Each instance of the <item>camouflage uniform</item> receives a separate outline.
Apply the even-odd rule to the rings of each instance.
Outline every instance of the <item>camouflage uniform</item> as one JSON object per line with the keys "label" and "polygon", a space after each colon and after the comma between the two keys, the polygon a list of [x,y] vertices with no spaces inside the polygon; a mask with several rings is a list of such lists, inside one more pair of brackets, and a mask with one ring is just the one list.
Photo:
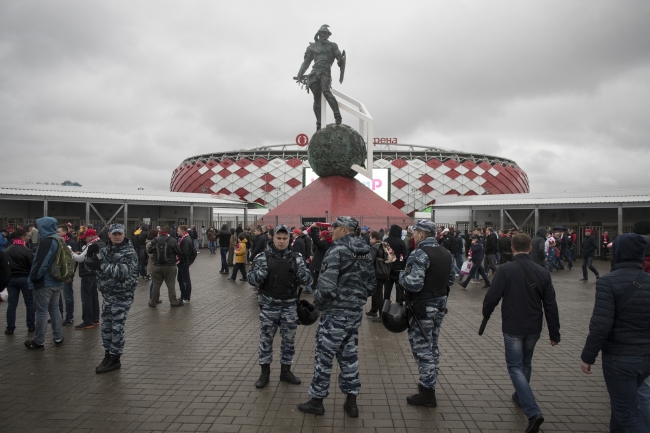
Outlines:
{"label": "camouflage uniform", "polygon": [[94,254],[86,257],[85,262],[90,268],[96,269],[98,289],[103,298],[101,318],[101,330],[103,349],[113,355],[121,355],[124,347],[124,326],[128,312],[133,302],[135,289],[137,285],[138,269],[138,257],[130,241],[125,238],[124,242],[118,245],[109,244],[99,249],[99,254],[104,257],[99,261]]}
{"label": "camouflage uniform", "polygon": [[[334,355],[337,359],[341,370],[339,377],[339,387],[343,393],[357,396],[361,388],[357,353],[358,341],[358,329],[362,321],[363,307],[376,288],[376,279],[369,247],[362,238],[349,234],[335,241],[324,257],[317,288],[314,294],[314,305],[323,313],[316,334],[314,373],[309,391],[310,397],[320,399],[328,396]],[[339,217],[333,226],[342,221],[344,226],[346,218],[357,221],[348,217]],[[345,275],[339,274],[347,269]]]}
{"label": "camouflage uniform", "polygon": [[[279,326],[280,327],[281,337],[281,365],[291,365],[293,356],[295,352],[294,344],[298,318],[296,307],[296,298],[282,300],[259,292],[258,301],[260,309],[260,339],[258,352],[260,365],[272,364],[273,340]],[[254,258],[251,270],[247,275],[248,284],[261,287],[267,278],[268,274],[266,253],[262,252]],[[302,257],[297,254],[296,259],[297,268],[296,281],[298,285],[309,285],[312,281],[312,275],[306,267]],[[265,250],[274,257],[285,258],[291,253],[290,247],[280,252],[270,244]]]}
{"label": "camouflage uniform", "polygon": [[[439,360],[440,356],[438,341],[442,321],[446,313],[447,296],[425,300],[427,319],[419,319],[426,335],[423,335],[415,320],[413,320],[408,330],[408,335],[413,355],[418,366],[420,375],[419,384],[428,389],[435,389],[439,370]],[[439,247],[434,237],[427,237],[420,242],[407,261],[405,270],[400,273],[399,284],[408,292],[418,292],[422,290],[426,272],[430,265],[430,258],[420,247]],[[428,232],[435,231],[435,224],[429,221],[419,221],[414,229]],[[455,272],[452,258],[451,273],[449,280],[449,286],[453,285],[455,278]],[[428,336],[429,342],[424,336]]]}

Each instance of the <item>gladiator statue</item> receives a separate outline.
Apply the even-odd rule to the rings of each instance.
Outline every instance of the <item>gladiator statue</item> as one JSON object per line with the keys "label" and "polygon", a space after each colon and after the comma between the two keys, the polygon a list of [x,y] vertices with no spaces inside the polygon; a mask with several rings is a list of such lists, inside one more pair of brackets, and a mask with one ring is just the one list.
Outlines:
{"label": "gladiator statue", "polygon": [[[331,90],[332,79],[331,74],[331,66],[336,58],[340,71],[340,83],[343,83],[346,60],[345,50],[341,53],[337,44],[328,40],[331,33],[328,29],[329,25],[323,25],[314,37],[315,42],[310,43],[305,53],[304,60],[297,75],[294,79],[300,84],[304,85],[313,93],[314,101],[313,107],[317,122],[317,130],[321,129],[321,92],[324,96],[334,113],[335,120],[337,125],[341,125],[341,116],[337,101]],[[313,60],[314,63],[309,74],[305,76],[305,72]]]}

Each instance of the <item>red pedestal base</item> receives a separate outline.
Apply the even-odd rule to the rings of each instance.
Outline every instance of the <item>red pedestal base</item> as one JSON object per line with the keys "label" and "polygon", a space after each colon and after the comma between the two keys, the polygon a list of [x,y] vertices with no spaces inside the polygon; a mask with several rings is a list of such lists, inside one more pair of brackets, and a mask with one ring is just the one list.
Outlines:
{"label": "red pedestal base", "polygon": [[410,217],[382,198],[370,189],[355,179],[341,176],[330,176],[317,179],[264,216],[264,223],[268,225],[285,224],[291,226],[300,226],[301,218],[314,217],[324,217],[327,210],[330,222],[339,216],[351,216],[357,219],[360,223],[375,230],[395,224],[399,225],[405,228],[411,221]]}

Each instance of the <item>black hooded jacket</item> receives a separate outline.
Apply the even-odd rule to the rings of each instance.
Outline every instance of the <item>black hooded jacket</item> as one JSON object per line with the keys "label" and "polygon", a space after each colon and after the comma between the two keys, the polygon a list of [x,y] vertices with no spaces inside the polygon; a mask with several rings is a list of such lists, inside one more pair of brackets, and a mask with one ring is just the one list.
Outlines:
{"label": "black hooded jacket", "polygon": [[408,255],[408,250],[406,245],[401,238],[402,232],[402,228],[398,225],[391,225],[388,236],[385,240],[389,245],[395,254],[397,260],[392,263],[391,274],[391,278],[395,279],[399,278],[399,272],[405,269],[406,262]]}
{"label": "black hooded jacket", "polygon": [[223,247],[229,248],[230,244],[230,239],[233,234],[231,232],[226,224],[224,224],[221,228],[217,235],[218,240],[220,248],[225,248]]}
{"label": "black hooded jacket", "polygon": [[545,249],[545,245],[547,230],[541,226],[537,231],[535,236],[532,240],[531,246],[532,248],[529,254],[533,261],[538,264],[544,266],[545,256],[546,258]]}
{"label": "black hooded jacket", "polygon": [[[642,235],[626,234],[617,237],[613,244],[614,265],[612,272],[599,278],[596,282],[596,298],[592,317],[590,321],[589,332],[581,357],[585,363],[593,364],[599,351],[612,355],[650,357],[650,274],[645,272],[641,273],[644,254],[647,243]],[[628,301],[622,304],[622,299],[628,290],[633,290]],[[635,289],[632,283],[641,275],[641,287]]]}
{"label": "black hooded jacket", "polygon": [[250,258],[251,262],[259,253],[264,251],[266,248],[268,240],[268,235],[265,233],[263,233],[256,237],[253,246],[251,250]]}

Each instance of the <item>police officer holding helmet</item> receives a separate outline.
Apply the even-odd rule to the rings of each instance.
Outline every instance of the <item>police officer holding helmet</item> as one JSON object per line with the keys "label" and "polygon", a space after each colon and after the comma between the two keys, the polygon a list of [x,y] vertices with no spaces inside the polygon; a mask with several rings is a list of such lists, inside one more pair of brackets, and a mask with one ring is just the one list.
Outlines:
{"label": "police officer holding helmet", "polygon": [[247,275],[248,284],[259,287],[258,296],[258,303],[260,307],[260,339],[258,352],[261,369],[261,375],[255,384],[256,388],[264,388],[270,380],[270,365],[272,361],[273,340],[279,326],[282,338],[281,345],[281,371],[280,380],[293,384],[300,384],[301,380],[294,375],[290,370],[295,349],[294,343],[298,322],[297,305],[298,287],[309,285],[312,281],[312,275],[306,267],[302,255],[293,253],[290,246],[290,229],[284,225],[278,225],[274,230],[273,243],[269,243],[268,247],[254,258],[251,270]]}
{"label": "police officer holding helmet", "polygon": [[362,321],[363,307],[376,288],[376,279],[369,245],[362,238],[355,236],[358,223],[353,217],[339,217],[332,225],[334,243],[324,256],[314,300],[316,308],[322,312],[321,318],[316,334],[316,340],[313,377],[309,390],[310,400],[298,406],[300,411],[320,415],[324,415],[323,399],[328,396],[331,372],[335,355],[340,366],[339,385],[342,392],[347,395],[344,409],[349,416],[358,417],[356,398],[360,390],[359,368],[357,351],[358,341],[358,329]]}
{"label": "police officer holding helmet", "polygon": [[436,407],[435,390],[439,368],[439,356],[438,339],[442,321],[445,316],[449,287],[454,282],[455,274],[452,257],[448,250],[440,247],[436,240],[436,226],[434,222],[426,220],[417,221],[414,229],[413,238],[417,247],[408,258],[405,270],[400,273],[399,284],[406,290],[407,302],[412,304],[415,316],[419,321],[413,320],[408,330],[408,335],[413,355],[418,365],[420,376],[418,387],[420,393],[407,397],[407,402],[412,405],[431,407]]}

